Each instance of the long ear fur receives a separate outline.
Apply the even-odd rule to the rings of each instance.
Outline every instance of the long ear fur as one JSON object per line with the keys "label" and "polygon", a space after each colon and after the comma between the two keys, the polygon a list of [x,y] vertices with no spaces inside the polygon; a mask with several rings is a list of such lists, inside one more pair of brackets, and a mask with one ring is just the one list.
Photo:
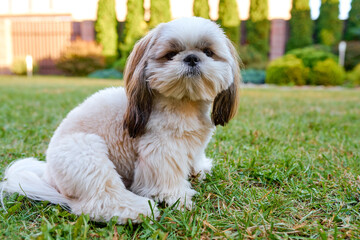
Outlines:
{"label": "long ear fur", "polygon": [[145,71],[150,48],[154,45],[159,27],[158,27],[151,31],[135,45],[133,50],[128,58],[124,73],[125,88],[128,100],[128,105],[124,117],[123,128],[128,130],[130,136],[134,138],[143,134],[151,113],[152,108],[153,96],[151,89],[150,89],[146,80]]}
{"label": "long ear fur", "polygon": [[233,81],[229,88],[219,93],[216,97],[213,104],[212,115],[212,120],[215,125],[221,125],[223,126],[227,123],[236,115],[238,107],[239,95],[239,87],[241,75],[240,74],[239,62],[239,58],[236,50],[232,44],[228,39],[227,44],[230,50],[231,54],[233,58],[232,68],[233,76]]}

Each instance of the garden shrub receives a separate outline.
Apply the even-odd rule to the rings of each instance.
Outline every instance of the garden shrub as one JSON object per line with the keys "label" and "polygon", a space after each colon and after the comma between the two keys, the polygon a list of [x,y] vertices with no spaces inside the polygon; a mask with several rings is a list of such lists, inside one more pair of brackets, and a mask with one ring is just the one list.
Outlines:
{"label": "garden shrub", "polygon": [[126,60],[134,46],[137,41],[143,37],[146,33],[147,29],[147,25],[144,19],[144,14],[143,1],[133,0],[127,0],[127,14],[120,42],[119,47],[121,58],[114,63],[114,65],[119,66],[119,61],[125,65]]}
{"label": "garden shrub", "polygon": [[[11,69],[10,69],[13,74],[20,75],[25,75],[27,74],[27,70],[25,57],[17,57],[19,58],[15,58],[11,66]],[[37,64],[34,61],[33,63],[33,73],[37,73],[39,68]]]}
{"label": "garden shrub", "polygon": [[254,48],[266,58],[268,57],[269,45],[270,23],[268,19],[268,0],[250,0],[249,18],[246,23],[247,34],[247,38],[246,40],[249,45]]}
{"label": "garden shrub", "polygon": [[108,79],[121,79],[123,78],[123,74],[115,69],[111,68],[112,69],[103,69],[95,71],[88,75],[89,78]]}
{"label": "garden shrub", "polygon": [[124,72],[125,67],[127,59],[128,58],[121,58],[116,61],[114,63],[112,67],[118,71],[120,72]]}
{"label": "garden shrub", "polygon": [[352,0],[351,3],[351,10],[349,11],[349,15],[345,32],[345,39],[348,40],[360,40],[360,0]]}
{"label": "garden shrub", "polygon": [[316,30],[317,42],[328,46],[332,46],[338,43],[342,36],[342,31],[343,25],[342,21],[338,18],[339,14],[339,0],[322,0],[319,17],[316,22]]}
{"label": "garden shrub", "polygon": [[246,69],[248,70],[243,70],[241,71],[242,79],[243,83],[263,84],[265,83],[265,80],[266,76],[265,71],[261,70],[251,69]]}
{"label": "garden shrub", "polygon": [[266,68],[267,62],[266,57],[265,57],[259,52],[254,48],[248,45],[245,45],[240,47],[239,52],[240,57],[245,67],[251,69],[265,70]]}
{"label": "garden shrub", "polygon": [[347,74],[347,80],[350,85],[356,86],[360,86],[360,62],[352,71]]}
{"label": "garden shrub", "polygon": [[313,22],[310,15],[310,11],[309,0],[292,0],[291,18],[289,22],[290,26],[290,36],[286,46],[287,50],[289,50],[304,47],[313,44],[312,34],[313,36]]}
{"label": "garden shrub", "polygon": [[117,30],[118,22],[116,17],[115,4],[115,0],[99,0],[98,2],[97,15],[97,19],[95,23],[96,36],[96,40],[102,47],[102,52],[105,57],[107,63],[109,64],[113,63],[116,59],[118,54],[118,34]]}
{"label": "garden shrub", "polygon": [[236,0],[220,0],[219,3],[219,16],[218,21],[220,25],[221,25],[229,39],[233,42],[237,50],[240,42],[240,22],[237,4]]}
{"label": "garden shrub", "polygon": [[293,55],[286,55],[282,57],[277,59],[276,59],[270,63],[267,69],[266,74],[266,83],[285,85],[289,84],[292,85],[305,85],[309,70],[304,65],[302,61]]}
{"label": "garden shrub", "polygon": [[203,18],[210,19],[209,12],[210,11],[209,8],[208,0],[194,0],[193,5],[193,12],[194,16],[202,17]]}
{"label": "garden shrub", "polygon": [[[171,13],[170,4],[170,0],[150,0],[151,3],[150,8],[150,18],[149,25],[150,29],[154,28],[159,24],[165,22],[167,22],[171,20]],[[142,4],[144,2],[142,1],[138,1]]]}
{"label": "garden shrub", "polygon": [[318,48],[312,47],[307,47],[305,48],[295,49],[288,52],[288,54],[293,55],[302,60],[305,67],[313,68],[319,61],[323,61],[329,58],[335,60],[333,61],[338,61],[337,56],[333,54],[330,52],[325,51]]}
{"label": "garden shrub", "polygon": [[60,69],[65,73],[69,75],[76,76],[85,76],[94,71],[105,68],[105,60],[102,54],[102,47],[94,42],[85,41],[81,40],[77,40],[68,45],[62,53],[56,65]]}
{"label": "garden shrub", "polygon": [[326,60],[318,62],[316,64],[312,69],[309,76],[310,84],[315,85],[322,85],[326,86],[333,85],[339,85],[343,84],[345,77],[345,72],[343,68],[336,62],[332,59],[326,59]]}

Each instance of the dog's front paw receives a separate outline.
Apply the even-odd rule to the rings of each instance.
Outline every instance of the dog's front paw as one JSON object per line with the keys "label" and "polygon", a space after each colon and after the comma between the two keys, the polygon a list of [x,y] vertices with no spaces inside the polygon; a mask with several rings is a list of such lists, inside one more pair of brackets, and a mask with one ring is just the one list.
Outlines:
{"label": "dog's front paw", "polygon": [[196,177],[200,180],[202,180],[206,178],[206,174],[211,174],[212,163],[212,159],[205,157],[202,160],[195,163],[192,169],[192,173],[191,171],[192,176]]}
{"label": "dog's front paw", "polygon": [[158,194],[160,195],[154,197],[154,199],[160,202],[165,202],[167,206],[171,206],[175,205],[176,209],[182,210],[186,209],[191,210],[193,206],[192,197],[197,193],[194,189],[189,188],[188,189],[180,191],[178,191],[170,193],[166,193]]}
{"label": "dog's front paw", "polygon": [[119,216],[118,221],[119,224],[126,224],[128,220],[129,219],[130,219],[135,223],[139,223],[143,222],[141,215],[144,217],[148,217],[156,219],[160,216],[160,212],[156,206],[156,204],[153,200],[145,198],[138,199],[134,199],[134,200],[130,206],[126,209],[120,207],[120,211],[118,213],[116,210],[112,209],[114,217],[115,216]]}

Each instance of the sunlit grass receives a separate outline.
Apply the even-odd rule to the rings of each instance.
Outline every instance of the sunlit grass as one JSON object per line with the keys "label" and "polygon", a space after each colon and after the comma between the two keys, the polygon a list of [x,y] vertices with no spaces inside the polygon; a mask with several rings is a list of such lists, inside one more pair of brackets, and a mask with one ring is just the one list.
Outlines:
{"label": "sunlit grass", "polygon": [[[139,225],[128,224],[124,226],[115,226],[114,221],[104,224],[90,222],[87,216],[76,217],[57,206],[42,202],[36,202],[14,195],[4,200],[8,212],[0,209],[0,238],[16,239],[37,237],[41,239],[56,238],[60,239],[91,238],[167,238],[171,239],[186,238],[294,238],[337,239],[348,238],[360,238],[360,176],[360,91],[345,89],[308,89],[270,88],[268,89],[242,89],[239,113],[235,119],[225,127],[219,127],[207,149],[207,155],[214,159],[215,163],[212,175],[202,182],[193,180],[193,187],[200,193],[194,198],[195,206],[194,210],[182,212],[168,208],[161,207],[161,218],[150,225],[150,219]],[[4,169],[9,163],[19,158],[32,156],[44,160],[44,153],[53,132],[69,111],[91,94],[101,88],[122,85],[122,81],[114,81],[51,77],[35,77],[31,80],[17,77],[0,77],[0,168]]]}

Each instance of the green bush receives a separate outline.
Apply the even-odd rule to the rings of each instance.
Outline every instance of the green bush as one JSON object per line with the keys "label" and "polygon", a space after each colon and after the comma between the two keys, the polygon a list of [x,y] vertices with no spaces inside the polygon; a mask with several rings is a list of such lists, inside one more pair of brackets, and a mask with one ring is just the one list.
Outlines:
{"label": "green bush", "polygon": [[342,36],[342,32],[343,24],[339,18],[338,19],[339,13],[339,0],[322,0],[319,17],[316,22],[316,30],[317,42],[328,46],[332,46],[338,43]]}
{"label": "green bush", "polygon": [[67,74],[74,76],[85,76],[94,71],[105,68],[105,60],[102,54],[102,50],[101,46],[95,43],[81,40],[77,40],[72,42],[69,46],[65,48],[57,62],[57,67]]}
{"label": "green bush", "polygon": [[96,36],[96,40],[102,47],[102,52],[105,57],[107,63],[112,64],[116,60],[118,53],[118,35],[117,28],[118,22],[116,17],[115,6],[115,0],[99,0],[98,2],[97,15],[97,19],[95,23]]}
{"label": "green bush", "polygon": [[127,59],[128,58],[121,58],[116,61],[114,63],[112,67],[118,71],[120,72],[124,72],[125,67]]}
{"label": "green bush", "polygon": [[304,65],[301,59],[297,58],[293,55],[286,55],[282,57],[277,59],[276,59],[270,63],[267,69],[266,74],[266,83],[276,84],[283,85],[305,85],[307,78],[309,70]]}
{"label": "green bush", "polygon": [[337,56],[333,54],[330,52],[325,51],[320,48],[312,47],[307,47],[305,48],[295,49],[288,52],[288,54],[293,55],[302,60],[305,67],[313,68],[319,61],[323,61],[329,58],[335,60],[333,61],[338,61]]}
{"label": "green bush", "polygon": [[246,68],[262,70],[264,70],[266,69],[267,61],[265,57],[259,52],[254,48],[248,45],[245,45],[240,47],[239,52],[240,57],[243,63]]}
{"label": "green bush", "polygon": [[326,60],[318,62],[316,64],[311,71],[309,76],[310,84],[315,85],[322,85],[326,86],[333,85],[340,85],[344,83],[345,76],[345,72],[343,68],[336,62],[332,59],[326,59]]}
{"label": "green bush", "polygon": [[[308,48],[296,49],[291,51],[283,57],[275,60],[268,65],[266,82],[278,84],[289,84],[301,85],[305,84],[320,85],[339,85],[343,84],[345,76],[345,72],[343,68],[337,64],[338,60],[335,55],[322,49],[322,47],[306,47]],[[299,73],[303,72],[303,74]]]}
{"label": "green bush", "polygon": [[143,1],[135,0],[127,0],[127,14],[123,32],[121,38],[119,46],[120,53],[121,55],[121,59],[116,61],[114,64],[117,65],[119,60],[125,64],[126,60],[134,46],[137,41],[146,34],[147,29],[147,25],[144,19],[144,14]]}
{"label": "green bush", "polygon": [[103,69],[95,71],[88,75],[89,78],[106,79],[121,79],[123,78],[123,74],[115,69],[111,68],[112,69]]}
{"label": "green bush", "polygon": [[241,72],[243,84],[244,83],[260,84],[264,84],[266,76],[265,71],[261,70],[251,69],[247,69],[249,70],[242,70]]}
{"label": "green bush", "polygon": [[268,0],[250,0],[249,18],[246,23],[247,35],[247,43],[254,48],[259,52],[266,58],[268,57],[269,45],[270,23],[268,19]]}
{"label": "green bush", "polygon": [[360,40],[360,0],[352,0],[351,5],[351,9],[349,13],[349,18],[348,16],[347,24],[345,32],[345,39],[348,40]]}
{"label": "green bush", "polygon": [[240,42],[240,22],[238,9],[236,0],[220,0],[219,3],[219,16],[218,21],[220,25],[221,25],[229,39],[233,42],[237,50]]}
{"label": "green bush", "polygon": [[209,7],[208,0],[194,0],[193,7],[193,12],[194,16],[202,17],[203,18],[210,19],[209,12]]}
{"label": "green bush", "polygon": [[287,50],[289,50],[304,47],[313,44],[312,34],[313,36],[313,22],[310,15],[310,11],[309,0],[293,0],[292,3],[291,15],[290,24],[290,36],[286,46]]}
{"label": "green bush", "polygon": [[[150,16],[149,27],[150,29],[154,28],[159,24],[165,22],[167,22],[171,20],[171,13],[170,4],[170,0],[150,0],[151,3],[150,8]],[[142,0],[141,3],[143,2]]]}
{"label": "green bush", "polygon": [[[27,70],[25,57],[18,57],[20,58],[15,58],[11,66],[11,69],[10,69],[13,74],[20,75],[25,75],[27,74]],[[38,64],[37,66],[36,62],[33,62],[33,74],[37,73],[39,69]]]}
{"label": "green bush", "polygon": [[360,62],[352,71],[348,73],[346,78],[347,78],[348,83],[353,86],[360,86]]}

